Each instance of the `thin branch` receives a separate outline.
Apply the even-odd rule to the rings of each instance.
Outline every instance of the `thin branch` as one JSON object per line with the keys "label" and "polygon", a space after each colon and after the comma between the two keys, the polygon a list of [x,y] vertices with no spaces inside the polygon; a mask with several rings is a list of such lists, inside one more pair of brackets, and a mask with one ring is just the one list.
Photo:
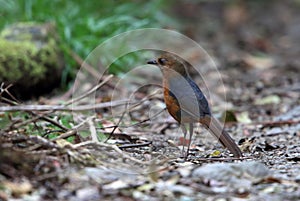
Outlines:
{"label": "thin branch", "polygon": [[36,121],[41,117],[35,116],[37,117],[35,117],[31,119],[26,120],[19,123],[14,123],[9,127],[12,128],[17,129],[23,126],[27,125]]}
{"label": "thin branch", "polygon": [[51,139],[51,141],[55,141],[61,139],[65,139],[69,137],[77,134],[77,132],[74,128],[73,130],[70,130],[62,134],[55,138]]}
{"label": "thin branch", "polygon": [[97,79],[99,78],[101,74],[96,70],[89,64],[83,60],[80,56],[73,51],[70,50],[70,54],[76,62],[86,70],[94,77]]}
{"label": "thin branch", "polygon": [[139,144],[134,144],[122,145],[118,146],[120,149],[133,148],[141,147],[148,146],[153,143],[151,142],[148,142]]}
{"label": "thin branch", "polygon": [[190,161],[192,162],[203,161],[207,162],[208,161],[228,161],[238,160],[242,161],[240,160],[252,159],[256,159],[252,157],[243,157],[241,158],[232,157],[228,158],[198,158]]}
{"label": "thin branch", "polygon": [[139,164],[145,165],[149,164],[149,162],[145,162],[137,159],[130,156],[125,152],[124,152],[115,145],[112,145],[100,142],[99,142],[88,141],[73,145],[74,148],[87,146],[91,146],[96,149],[98,148],[96,147],[103,147],[110,148],[114,150],[124,158],[129,159],[129,160]]}
{"label": "thin branch", "polygon": [[158,116],[159,115],[163,112],[166,111],[166,108],[163,109],[152,116],[146,119],[136,123],[132,124],[128,126],[122,126],[122,128],[125,127],[125,128],[132,127],[140,125],[149,121],[153,118]]}
{"label": "thin branch", "polygon": [[97,142],[98,142],[97,132],[94,124],[93,119],[95,119],[94,115],[93,117],[88,118],[87,124],[88,123],[92,139],[92,141]]}
{"label": "thin branch", "polygon": [[15,101],[15,103],[19,104],[20,102],[10,93],[8,89],[12,87],[14,85],[10,84],[5,88],[2,87],[4,87],[4,83],[2,81],[0,88],[0,99],[10,102],[8,101],[10,100],[2,96],[2,95],[4,92],[8,94],[11,99]]}
{"label": "thin branch", "polygon": [[70,100],[71,101],[67,101],[64,105],[69,105],[75,103],[73,102],[77,102],[82,99],[93,93],[101,87],[113,77],[113,75],[110,75],[108,76],[100,83],[94,87],[84,94],[83,94],[80,96]]}
{"label": "thin branch", "polygon": [[119,125],[121,122],[126,112],[126,110],[124,110],[124,111],[119,119],[117,124],[113,127],[113,129],[108,137],[105,141],[106,142],[110,139],[114,132],[119,126]]}
{"label": "thin branch", "polygon": [[[70,129],[62,125],[58,122],[46,116],[40,116],[41,119],[54,125],[60,128],[65,131],[67,131]],[[36,115],[38,114],[33,114]]]}
{"label": "thin branch", "polygon": [[286,120],[272,121],[258,122],[254,122],[247,124],[250,125],[263,125],[263,128],[267,127],[278,126],[287,124],[289,125],[293,124],[297,124],[300,123],[300,119],[298,120]]}
{"label": "thin branch", "polygon": [[[43,116],[47,114],[40,115],[42,114],[37,114],[31,110],[27,110],[29,111],[25,111],[32,115],[37,116],[41,119],[50,123],[64,130],[65,131],[66,131],[69,129],[65,127],[54,120],[51,119],[51,118]],[[7,102],[12,105],[17,106],[19,103],[13,101],[8,99],[6,99]],[[0,97],[3,101],[4,97],[1,96]],[[0,110],[1,112],[1,108],[0,106]]]}
{"label": "thin branch", "polygon": [[122,105],[127,104],[129,100],[127,99],[123,100],[119,100],[101,103],[89,105],[82,105],[70,107],[63,105],[22,105],[4,106],[0,106],[0,111],[2,112],[6,112],[25,111],[50,111],[48,110],[55,111],[84,111],[98,109],[112,107],[114,107]]}
{"label": "thin branch", "polygon": [[128,99],[127,102],[127,104],[133,104],[126,110],[121,112],[120,110],[120,112],[116,112],[115,115],[117,115],[121,114],[121,116],[124,112],[128,111],[131,111],[136,107],[149,100],[152,100],[150,99],[158,93],[156,91],[154,92],[153,93],[148,95],[141,100],[136,102],[130,103]]}

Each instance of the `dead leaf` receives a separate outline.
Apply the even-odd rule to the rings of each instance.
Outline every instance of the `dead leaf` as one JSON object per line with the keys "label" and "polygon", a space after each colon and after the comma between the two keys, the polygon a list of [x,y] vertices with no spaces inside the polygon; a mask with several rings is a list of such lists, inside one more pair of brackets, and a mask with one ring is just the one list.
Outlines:
{"label": "dead leaf", "polygon": [[244,111],[244,112],[237,114],[236,115],[237,120],[238,122],[247,124],[252,122],[252,120],[250,119],[248,111]]}
{"label": "dead leaf", "polygon": [[276,95],[270,95],[268,96],[267,96],[261,99],[257,99],[254,104],[259,105],[274,104],[279,104],[281,101],[280,97]]}
{"label": "dead leaf", "polygon": [[275,62],[273,58],[269,57],[264,57],[249,55],[248,55],[244,57],[243,60],[247,66],[251,67],[249,68],[264,69],[268,69],[274,66],[275,64]]}
{"label": "dead leaf", "polygon": [[10,191],[11,191],[12,194],[16,197],[20,197],[20,196],[28,193],[32,191],[33,189],[33,187],[30,182],[26,180],[27,181],[24,181],[20,183],[16,183],[8,181],[3,182],[3,186]]}

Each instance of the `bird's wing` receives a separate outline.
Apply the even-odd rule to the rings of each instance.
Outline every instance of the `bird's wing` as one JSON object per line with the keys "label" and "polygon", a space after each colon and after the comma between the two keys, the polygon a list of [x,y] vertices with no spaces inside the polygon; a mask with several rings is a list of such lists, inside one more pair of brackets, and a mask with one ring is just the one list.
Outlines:
{"label": "bird's wing", "polygon": [[205,97],[202,92],[196,84],[189,78],[181,77],[177,77],[177,79],[170,80],[169,87],[170,92],[175,96],[181,109],[181,118],[185,118],[189,116],[194,119],[198,119],[206,115],[210,115],[210,111],[208,103]]}

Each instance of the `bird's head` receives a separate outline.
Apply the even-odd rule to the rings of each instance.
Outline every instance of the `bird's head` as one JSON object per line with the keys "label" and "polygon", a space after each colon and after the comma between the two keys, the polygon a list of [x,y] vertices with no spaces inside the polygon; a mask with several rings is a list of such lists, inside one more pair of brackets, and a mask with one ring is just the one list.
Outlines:
{"label": "bird's head", "polygon": [[158,66],[165,75],[166,75],[175,71],[177,73],[178,73],[183,76],[187,76],[188,74],[185,66],[183,60],[173,54],[167,53],[160,55],[158,58],[148,61],[147,64],[150,64]]}

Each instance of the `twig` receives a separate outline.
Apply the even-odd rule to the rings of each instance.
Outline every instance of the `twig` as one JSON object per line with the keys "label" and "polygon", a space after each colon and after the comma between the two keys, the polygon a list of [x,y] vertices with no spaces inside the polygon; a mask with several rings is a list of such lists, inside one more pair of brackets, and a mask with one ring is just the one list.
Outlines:
{"label": "twig", "polygon": [[0,111],[3,112],[25,111],[50,111],[48,110],[55,111],[85,111],[89,110],[105,108],[110,107],[114,107],[126,104],[128,103],[128,102],[127,98],[126,100],[119,100],[101,103],[90,105],[84,105],[69,107],[62,105],[24,105],[4,106],[0,106]]}
{"label": "twig", "polygon": [[90,131],[92,139],[92,141],[97,142],[98,142],[97,132],[93,122],[93,119],[95,119],[95,117],[89,117],[87,122],[89,126]]}
{"label": "twig", "polygon": [[205,162],[210,161],[227,161],[240,160],[251,159],[255,159],[252,157],[244,157],[240,158],[232,157],[230,158],[198,158],[191,161],[192,162],[203,161],[207,161]]}
{"label": "twig", "polygon": [[116,125],[113,127],[113,129],[108,137],[105,141],[106,142],[110,139],[114,132],[119,126],[119,125],[121,122],[126,112],[126,110],[124,110]]}
{"label": "twig", "polygon": [[[48,117],[42,116],[39,114],[37,114],[31,110],[27,111],[25,111],[32,115],[37,116],[41,119],[50,123],[64,130],[65,131],[69,130],[67,129],[69,128],[64,127],[66,126],[61,125],[57,122],[53,120]],[[10,104],[15,106],[19,104],[8,99],[5,100]],[[5,97],[0,97],[1,98],[3,99]],[[1,110],[1,106],[0,108]]]}
{"label": "twig", "polygon": [[32,146],[27,149],[31,151],[36,149],[40,147],[41,146],[45,146],[47,148],[53,148],[57,149],[60,147],[56,146],[58,145],[54,143],[50,141],[49,141],[46,139],[39,136],[29,136],[28,135],[27,140],[33,141],[35,145]]}
{"label": "twig", "polygon": [[81,66],[88,71],[91,75],[97,79],[100,77],[100,73],[94,69],[91,65],[84,61],[83,60],[80,56],[73,51],[70,50],[70,53],[74,60]]}
{"label": "twig", "polygon": [[[157,92],[155,92],[145,97],[140,101],[139,101],[136,103],[128,103],[131,104],[135,104],[130,107],[130,108],[119,113],[116,113],[116,115],[119,114],[121,114],[121,118],[119,119],[122,119],[124,115],[127,111],[132,111],[132,109],[140,105],[144,102],[150,99],[155,95],[156,95]],[[134,125],[134,126],[140,124],[138,123],[128,126],[122,126],[122,128],[126,128],[130,127]],[[117,125],[113,126],[107,127],[102,127],[105,128],[120,128],[120,126],[116,127]],[[146,122],[147,121],[152,120],[149,118],[147,119],[142,121],[142,123]],[[158,115],[163,111],[161,111],[154,115],[154,116]],[[166,109],[165,107],[164,110]],[[119,122],[120,124],[120,121]]]}
{"label": "twig", "polygon": [[0,99],[7,101],[7,100],[9,100],[1,95],[5,92],[8,94],[11,99],[15,101],[15,103],[19,103],[19,101],[10,93],[8,89],[14,85],[10,84],[5,88],[2,87],[4,87],[4,83],[2,81],[0,88]]}
{"label": "twig", "polygon": [[57,178],[58,176],[59,175],[65,173],[61,170],[58,170],[53,172],[47,173],[45,173],[41,175],[36,176],[35,179],[35,180],[40,182],[44,180],[48,180],[53,178]]}
{"label": "twig", "polygon": [[68,105],[73,104],[73,103],[78,101],[86,97],[91,94],[97,90],[101,87],[113,77],[113,75],[110,75],[106,77],[102,82],[98,84],[94,87],[84,94],[83,94],[80,96],[70,100],[71,101],[67,101],[64,105]]}
{"label": "twig", "polygon": [[17,129],[30,123],[37,121],[37,120],[41,117],[37,116],[31,119],[29,119],[19,123],[12,124],[10,127],[11,128]]}
{"label": "twig", "polygon": [[73,130],[70,130],[62,134],[55,138],[51,139],[51,141],[55,141],[61,139],[65,139],[69,137],[77,134],[77,132],[74,128]]}
{"label": "twig", "polygon": [[140,105],[144,102],[150,100],[151,100],[151,98],[157,94],[157,91],[153,92],[153,93],[148,95],[145,97],[140,101],[139,101],[135,104],[131,106],[128,110],[129,111],[130,111],[134,108]]}
{"label": "twig", "polygon": [[[166,110],[166,108],[163,109],[152,116],[146,119],[136,123],[124,126],[117,125],[119,126],[116,127],[121,128],[128,128],[140,125],[141,124],[145,123],[155,117],[162,113],[162,112]],[[99,129],[103,129],[114,128],[117,126],[115,125],[112,126],[100,127],[96,128]],[[163,121],[165,122],[156,122],[159,123],[163,124],[168,123],[176,123],[175,121],[169,122]],[[103,132],[104,134],[108,134],[112,132],[110,132],[100,131]],[[118,134],[126,134],[124,133],[115,133]]]}
{"label": "twig", "polygon": [[263,125],[263,127],[279,126],[282,125],[287,124],[291,125],[292,124],[296,124],[300,123],[300,119],[298,120],[290,120],[274,121],[258,122],[254,122],[249,124],[259,125]]}
{"label": "twig", "polygon": [[127,111],[131,111],[134,108],[141,104],[145,101],[149,100],[152,96],[156,95],[157,92],[155,92],[145,97],[140,101],[129,108],[128,110],[126,109],[122,112],[121,116],[116,125],[112,127],[113,129],[111,133],[105,141],[106,142],[110,139],[116,129],[119,128],[119,124],[120,124],[124,116]]}
{"label": "twig", "polygon": [[[72,51],[69,51],[72,53],[70,53],[71,55],[77,63],[81,66],[96,79],[99,79],[100,75],[101,76],[99,72],[92,66],[88,63],[83,60],[79,55]],[[104,69],[104,67],[102,63],[97,63],[97,68],[101,68]],[[107,83],[108,86],[114,88],[115,86],[109,83]],[[105,70],[104,72],[100,72],[104,74],[107,71]],[[106,76],[102,75],[101,79],[105,77]],[[73,88],[76,89],[76,87]]]}
{"label": "twig", "polygon": [[117,146],[121,149],[131,148],[142,147],[147,146],[153,143],[151,142],[145,142],[147,143],[136,144],[132,144]]}
{"label": "twig", "polygon": [[141,121],[134,124],[129,125],[131,126],[126,126],[126,128],[130,127],[137,126],[151,120],[153,118],[161,114],[162,112],[166,111],[166,108],[163,109],[152,116],[146,119]]}
{"label": "twig", "polygon": [[149,164],[149,162],[145,162],[134,158],[130,156],[126,153],[124,152],[115,145],[112,145],[100,142],[87,141],[85,142],[81,142],[83,143],[76,144],[73,146],[74,148],[86,146],[90,146],[89,145],[95,148],[96,149],[98,149],[98,147],[103,147],[110,148],[114,150],[124,158],[129,159],[129,160],[139,164],[145,165]]}
{"label": "twig", "polygon": [[41,119],[54,125],[60,128],[65,131],[67,131],[70,129],[64,126],[52,119],[46,116],[40,116]]}

